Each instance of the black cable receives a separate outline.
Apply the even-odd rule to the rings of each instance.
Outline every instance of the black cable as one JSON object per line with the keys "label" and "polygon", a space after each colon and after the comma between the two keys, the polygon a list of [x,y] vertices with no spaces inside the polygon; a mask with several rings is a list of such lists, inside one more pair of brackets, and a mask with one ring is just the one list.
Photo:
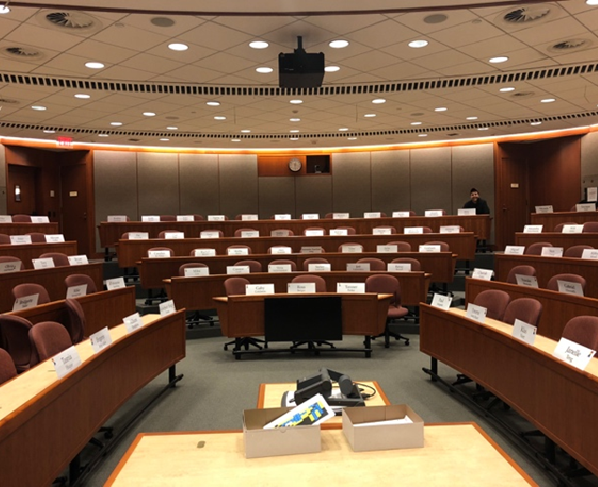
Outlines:
{"label": "black cable", "polygon": [[[366,384],[360,383],[355,382],[355,385],[357,385],[364,400],[367,400],[372,398],[376,396],[377,392],[377,390],[372,386]],[[373,392],[369,393],[364,393],[362,387],[370,389]]]}

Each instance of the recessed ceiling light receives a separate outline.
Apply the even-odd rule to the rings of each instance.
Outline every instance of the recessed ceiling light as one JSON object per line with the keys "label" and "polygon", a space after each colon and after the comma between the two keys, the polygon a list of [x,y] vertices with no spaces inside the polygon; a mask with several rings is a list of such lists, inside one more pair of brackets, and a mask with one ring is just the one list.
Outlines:
{"label": "recessed ceiling light", "polygon": [[122,122],[111,122],[111,125],[116,126],[121,126],[122,124]]}
{"label": "recessed ceiling light", "polygon": [[169,141],[169,138],[160,138],[160,141]]}
{"label": "recessed ceiling light", "polygon": [[74,97],[80,99],[89,99],[90,97],[90,95],[84,94],[75,94]]}
{"label": "recessed ceiling light", "polygon": [[291,118],[290,121],[293,122],[299,122],[300,120],[300,118]]}
{"label": "recessed ceiling light", "polygon": [[586,4],[591,5],[598,5],[598,0],[586,0]]}
{"label": "recessed ceiling light", "polygon": [[539,125],[543,122],[539,121],[535,121],[537,122],[531,122],[531,125]]}
{"label": "recessed ceiling light", "polygon": [[175,51],[184,51],[188,49],[188,46],[184,44],[178,43],[168,44],[168,48]]}
{"label": "recessed ceiling light", "polygon": [[356,137],[348,137],[347,140],[355,140],[358,138]]}
{"label": "recessed ceiling light", "polygon": [[426,40],[414,40],[410,42],[409,42],[408,46],[412,48],[422,48],[427,46],[428,45],[428,41]]}
{"label": "recessed ceiling light", "polygon": [[350,129],[346,128],[339,128],[339,131],[347,131]]}
{"label": "recessed ceiling light", "polygon": [[105,67],[105,65],[99,62],[88,62],[84,64],[87,68],[94,69],[101,69]]}
{"label": "recessed ceiling light", "polygon": [[411,125],[420,125],[423,123],[421,122],[411,122]]}
{"label": "recessed ceiling light", "polygon": [[476,120],[479,118],[475,116],[470,116],[472,117],[467,117],[466,120]]}
{"label": "recessed ceiling light", "polygon": [[36,111],[43,111],[47,110],[47,106],[35,105],[31,107],[31,108]]}
{"label": "recessed ceiling light", "polygon": [[338,66],[328,66],[324,68],[325,72],[335,72],[340,70],[340,67]]}
{"label": "recessed ceiling light", "polygon": [[445,107],[436,107],[435,110],[435,112],[443,112],[449,110]]}
{"label": "recessed ceiling light", "polygon": [[553,98],[549,98],[545,99],[543,99],[542,98],[541,103],[551,103],[555,101],[557,101]]}
{"label": "recessed ceiling light", "polygon": [[156,115],[154,112],[144,112],[143,115],[148,117],[152,117]]}
{"label": "recessed ceiling light", "polygon": [[372,103],[377,104],[387,103],[386,102],[386,100],[381,98],[377,99],[372,100]]}
{"label": "recessed ceiling light", "polygon": [[370,114],[364,114],[364,117],[369,118],[376,117],[376,114],[368,113]]}
{"label": "recessed ceiling light", "polygon": [[296,129],[292,130],[290,130],[290,133],[299,133],[300,131]]}
{"label": "recessed ceiling light", "polygon": [[178,130],[178,127],[173,126],[169,126],[165,128],[168,130]]}
{"label": "recessed ceiling light", "polygon": [[493,57],[489,59],[489,62],[492,63],[502,63],[507,61],[509,57],[505,56],[496,56],[498,57]]}
{"label": "recessed ceiling light", "polygon": [[267,42],[259,40],[257,40],[249,43],[249,47],[255,49],[264,49],[268,47],[269,46]]}
{"label": "recessed ceiling light", "polygon": [[516,89],[513,87],[504,87],[499,90],[501,92],[508,92],[513,91]]}
{"label": "recessed ceiling light", "polygon": [[231,140],[231,141],[235,142],[239,142],[242,140],[238,138],[234,138],[232,139]]}
{"label": "recessed ceiling light", "polygon": [[3,4],[5,5],[0,5],[0,14],[7,14],[10,12],[10,8],[7,5]]}
{"label": "recessed ceiling light", "polygon": [[98,134],[99,137],[108,137],[108,134]]}
{"label": "recessed ceiling light", "polygon": [[423,133],[425,134],[420,134],[417,136],[422,137],[426,137],[429,135],[427,134]]}
{"label": "recessed ceiling light", "polygon": [[251,131],[252,130],[245,129],[240,131],[243,133],[250,133]]}
{"label": "recessed ceiling light", "polygon": [[482,127],[478,128],[479,131],[483,131],[488,130],[488,127]]}
{"label": "recessed ceiling light", "polygon": [[334,40],[329,43],[329,47],[334,48],[344,48],[348,46],[349,44],[350,43],[346,40]]}
{"label": "recessed ceiling light", "polygon": [[273,68],[265,67],[260,67],[256,68],[256,71],[260,73],[271,73],[273,70]]}
{"label": "recessed ceiling light", "polygon": [[295,137],[290,137],[290,140],[295,140],[293,141],[300,139],[298,137],[294,136]]}
{"label": "recessed ceiling light", "polygon": [[226,120],[226,117],[224,116],[215,116],[214,119],[217,120]]}
{"label": "recessed ceiling light", "polygon": [[219,106],[220,104],[220,102],[214,101],[211,101],[207,102],[207,105],[212,106]]}
{"label": "recessed ceiling light", "polygon": [[299,104],[303,103],[303,101],[299,99],[294,99],[289,101],[291,102],[289,103],[294,104]]}
{"label": "recessed ceiling light", "polygon": [[53,130],[43,130],[43,133],[52,134],[56,132]]}

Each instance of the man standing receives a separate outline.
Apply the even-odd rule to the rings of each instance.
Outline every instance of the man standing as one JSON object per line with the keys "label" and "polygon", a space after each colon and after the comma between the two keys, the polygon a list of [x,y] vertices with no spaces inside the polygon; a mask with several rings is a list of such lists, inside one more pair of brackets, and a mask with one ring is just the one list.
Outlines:
{"label": "man standing", "polygon": [[479,197],[479,191],[475,188],[470,189],[470,201],[466,202],[463,207],[466,208],[475,208],[476,212],[476,215],[483,214],[490,214],[490,210],[488,205],[486,201]]}

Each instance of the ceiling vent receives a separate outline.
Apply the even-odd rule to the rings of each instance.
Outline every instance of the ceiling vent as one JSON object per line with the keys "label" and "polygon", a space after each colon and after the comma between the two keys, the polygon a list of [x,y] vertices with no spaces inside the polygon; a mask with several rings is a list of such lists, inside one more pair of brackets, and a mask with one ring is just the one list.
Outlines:
{"label": "ceiling vent", "polygon": [[544,18],[550,14],[551,10],[549,6],[535,5],[529,5],[520,7],[514,10],[509,11],[503,15],[504,21],[508,23],[527,23],[537,21]]}
{"label": "ceiling vent", "polygon": [[510,95],[513,98],[521,98],[530,97],[535,95],[535,92],[531,91],[520,91],[522,92],[517,92]]}
{"label": "ceiling vent", "polygon": [[6,54],[17,57],[33,59],[33,58],[38,59],[42,56],[41,52],[35,48],[29,47],[19,46],[21,47],[9,47],[2,49]]}
{"label": "ceiling vent", "polygon": [[154,17],[150,19],[150,21],[154,26],[165,28],[171,27],[175,25],[175,21],[172,19],[168,17]]}
{"label": "ceiling vent", "polygon": [[0,104],[5,104],[18,105],[19,103],[19,101],[17,100],[4,98],[0,98]]}
{"label": "ceiling vent", "polygon": [[38,15],[38,19],[43,25],[62,30],[67,30],[71,33],[76,33],[87,34],[97,32],[102,28],[102,24],[100,20],[86,13],[77,11],[49,10],[43,10]]}
{"label": "ceiling vent", "polygon": [[592,45],[591,41],[584,39],[578,38],[573,39],[569,39],[558,42],[548,48],[549,51],[558,52],[565,52],[577,49],[586,48]]}

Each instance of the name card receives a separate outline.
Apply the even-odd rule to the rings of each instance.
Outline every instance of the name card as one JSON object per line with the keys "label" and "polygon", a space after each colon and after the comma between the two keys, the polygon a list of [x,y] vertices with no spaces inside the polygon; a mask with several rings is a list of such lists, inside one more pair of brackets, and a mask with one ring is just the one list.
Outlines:
{"label": "name card", "polygon": [[106,326],[103,329],[89,336],[90,341],[94,354],[96,354],[108,347],[112,344],[112,339]]}
{"label": "name card", "polygon": [[250,273],[250,267],[248,266],[227,266],[227,274],[246,274]]}
{"label": "name card", "polygon": [[142,216],[142,222],[160,222],[160,216],[154,215],[144,215],[146,216]]}
{"label": "name card", "polygon": [[214,249],[205,248],[203,249],[194,249],[194,256],[203,256],[201,257],[208,256],[215,256],[216,254],[216,250]]}
{"label": "name card", "polygon": [[246,295],[274,294],[275,292],[274,284],[249,284],[245,286],[246,288]]}
{"label": "name card", "polygon": [[523,233],[541,233],[542,231],[543,225],[539,224],[529,225],[529,224],[524,226],[524,230]]}
{"label": "name card", "polygon": [[563,248],[555,247],[542,247],[541,252],[541,256],[562,257],[564,249]]}
{"label": "name card", "polygon": [[308,271],[311,272],[327,272],[331,271],[331,264],[327,263],[318,263],[314,264],[308,264]]}
{"label": "name card", "polygon": [[11,245],[17,245],[32,244],[32,240],[30,235],[10,235],[10,241]]}
{"label": "name card", "polygon": [[20,271],[22,266],[22,262],[20,261],[16,261],[14,262],[8,262],[0,263],[0,273],[7,273]]}
{"label": "name card", "polygon": [[324,253],[324,251],[323,247],[319,246],[304,246],[300,248],[300,253],[306,253],[311,254],[320,253]]}
{"label": "name card", "polygon": [[388,228],[374,228],[372,232],[373,235],[391,235],[392,233],[392,229]]}
{"label": "name card", "polygon": [[196,277],[209,275],[209,268],[207,267],[190,267],[184,269],[184,277]]}
{"label": "name card", "polygon": [[400,217],[398,218],[410,217],[410,212],[408,211],[396,211],[392,213],[392,217]]}
{"label": "name card", "polygon": [[344,236],[348,235],[348,230],[346,229],[331,229],[328,233],[332,236]]}
{"label": "name card", "polygon": [[241,233],[241,237],[244,238],[252,238],[259,237],[260,233],[259,231],[242,231]]}
{"label": "name card", "polygon": [[126,222],[127,220],[127,216],[123,215],[111,215],[107,216],[107,221],[110,222]]}
{"label": "name card", "polygon": [[270,236],[277,237],[285,237],[290,236],[290,231],[288,230],[275,230],[270,232]]}
{"label": "name card", "polygon": [[523,246],[506,246],[504,252],[507,255],[523,255],[524,253],[525,247]]}
{"label": "name card", "polygon": [[535,206],[535,212],[538,213],[542,214],[553,213],[553,206],[551,205],[544,205],[540,206]]}
{"label": "name card", "polygon": [[519,274],[516,274],[516,281],[518,285],[531,287],[536,288],[538,288],[538,284],[536,276],[531,276]]}
{"label": "name card", "polygon": [[533,345],[535,341],[537,331],[537,327],[533,325],[527,323],[518,319],[515,319],[512,336],[530,345]]}
{"label": "name card", "polygon": [[69,373],[81,366],[82,362],[80,357],[75,347],[72,346],[52,357],[52,363],[59,379],[63,378]]}
{"label": "name card", "polygon": [[32,259],[32,264],[33,262],[34,269],[40,269],[53,268],[55,267],[54,263],[53,258],[49,257],[47,258],[42,258]]}
{"label": "name card", "polygon": [[460,233],[460,226],[458,225],[442,225],[444,226],[440,226],[440,232],[438,233],[450,233],[448,234],[456,233]]}
{"label": "name card", "polygon": [[147,232],[130,232],[128,236],[130,240],[142,240],[149,239],[149,233]]}
{"label": "name card", "polygon": [[254,220],[258,220],[259,218],[257,214],[245,214],[241,215],[241,220],[247,221]]}
{"label": "name card", "polygon": [[277,214],[273,216],[275,220],[291,220],[291,215],[289,214]]}
{"label": "name card", "polygon": [[370,271],[370,264],[368,263],[347,263],[346,266],[346,270],[349,271]]}
{"label": "name card", "polygon": [[50,222],[49,217],[45,216],[32,216],[31,218],[31,222],[34,223],[48,223]]}
{"label": "name card", "polygon": [[179,221],[194,221],[194,215],[177,215],[176,220]]}
{"label": "name card", "polygon": [[589,187],[586,189],[587,195],[587,201],[590,202],[596,202],[598,199],[598,188],[596,187]]}
{"label": "name card", "polygon": [[585,203],[581,204],[577,204],[576,207],[576,211],[579,212],[589,212],[596,211],[596,203]]}
{"label": "name card", "polygon": [[598,259],[598,249],[584,249],[581,258],[584,259]]}
{"label": "name card", "polygon": [[398,252],[398,246],[396,245],[377,245],[376,250],[377,253],[394,253]]}
{"label": "name card", "polygon": [[302,219],[307,220],[319,219],[319,214],[311,213],[309,214],[304,214],[302,215]]}
{"label": "name card", "polygon": [[50,243],[57,242],[65,242],[65,240],[64,235],[60,234],[58,234],[52,235],[46,234],[45,237],[46,242]]}
{"label": "name card", "polygon": [[348,219],[350,218],[349,213],[333,213],[332,216],[333,219]]}
{"label": "name card", "polygon": [[561,338],[557,344],[553,353],[554,356],[568,363],[572,366],[582,370],[584,370],[590,361],[594,356],[596,352],[590,349],[572,341],[564,338]]}
{"label": "name card", "polygon": [[577,296],[584,297],[583,288],[581,283],[557,280],[558,291],[564,293],[572,294]]}
{"label": "name card", "polygon": [[151,258],[169,258],[171,255],[169,250],[151,250],[149,251],[148,252],[148,257]]}
{"label": "name card", "polygon": [[419,248],[419,252],[428,253],[442,252],[441,251],[441,246],[439,245],[420,245]]}
{"label": "name card", "polygon": [[322,236],[325,234],[323,229],[319,229],[315,230],[315,229],[313,230],[306,230],[305,232],[305,236]]}
{"label": "name card", "polygon": [[74,255],[72,256],[68,256],[68,260],[70,265],[72,266],[77,265],[87,265],[89,264],[88,259],[86,255]]}
{"label": "name card", "polygon": [[249,249],[247,248],[228,248],[227,251],[227,255],[249,255]]}
{"label": "name card", "polygon": [[411,264],[409,263],[390,263],[386,265],[389,272],[411,272]]}
{"label": "name card", "polygon": [[289,294],[312,293],[316,293],[316,287],[315,283],[311,282],[312,283],[288,283],[287,287],[287,291]]}
{"label": "name card", "polygon": [[271,253],[274,254],[290,254],[292,253],[292,249],[291,247],[287,247],[281,246],[283,247],[272,247],[271,249]]}
{"label": "name card", "polygon": [[379,212],[365,212],[364,214],[364,218],[379,218],[381,217],[381,213]]}
{"label": "name card", "polygon": [[182,232],[166,232],[165,235],[165,239],[183,239],[185,238],[185,234]]}
{"label": "name card", "polygon": [[342,283],[338,282],[337,285],[337,292],[344,293],[365,293],[365,283]]}
{"label": "name card", "polygon": [[163,316],[167,316],[175,313],[176,312],[176,308],[173,300],[169,300],[160,304],[159,307],[160,315]]}
{"label": "name card", "polygon": [[474,270],[472,274],[472,278],[475,279],[485,280],[490,281],[493,275],[494,275],[494,271],[489,269],[474,268]]}
{"label": "name card", "polygon": [[66,300],[67,299],[71,299],[84,296],[87,294],[87,284],[80,284],[82,285],[72,286],[67,288]]}
{"label": "name card", "polygon": [[203,231],[201,232],[200,233],[200,238],[218,238],[221,236],[220,235],[219,231]]}
{"label": "name card", "polygon": [[120,277],[116,278],[110,279],[103,281],[106,286],[107,290],[113,290],[123,288],[125,287],[124,279],[123,277]]}
{"label": "name card", "polygon": [[458,211],[458,216],[472,216],[476,215],[476,211],[475,208],[459,208]]}
{"label": "name card", "polygon": [[16,311],[33,307],[37,306],[38,302],[39,294],[35,294],[33,295],[27,296],[16,299],[13,305],[12,311]]}
{"label": "name card", "polygon": [[448,296],[447,296],[435,293],[431,305],[431,306],[439,308],[444,310],[448,310],[451,306],[452,298]]}
{"label": "name card", "polygon": [[406,234],[423,234],[423,227],[405,227],[403,233]]}
{"label": "name card", "polygon": [[208,215],[208,221],[224,221],[226,220],[226,216],[224,215]]}
{"label": "name card", "polygon": [[12,217],[9,215],[0,215],[0,223],[11,223],[12,221]]}
{"label": "name card", "polygon": [[486,320],[487,308],[473,304],[474,303],[468,303],[466,314],[467,318],[482,323]]}
{"label": "name card", "polygon": [[268,267],[268,272],[292,272],[292,266],[289,264],[269,264]]}
{"label": "name card", "polygon": [[123,322],[128,335],[138,329],[143,327],[143,323],[138,313],[133,314],[127,317],[123,318]]}
{"label": "name card", "polygon": [[443,216],[443,212],[440,210],[427,210],[424,212],[424,216],[427,217],[438,217]]}
{"label": "name card", "polygon": [[363,247],[360,245],[344,245],[342,246],[341,247],[341,253],[360,253],[363,251]]}
{"label": "name card", "polygon": [[583,224],[569,224],[563,226],[562,233],[582,233],[583,231]]}

